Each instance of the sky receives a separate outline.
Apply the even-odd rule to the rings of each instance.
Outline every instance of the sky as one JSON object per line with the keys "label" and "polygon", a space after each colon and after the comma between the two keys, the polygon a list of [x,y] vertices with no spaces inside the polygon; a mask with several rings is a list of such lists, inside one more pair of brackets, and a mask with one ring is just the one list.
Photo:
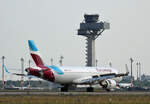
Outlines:
{"label": "sky", "polygon": [[[15,68],[21,68],[21,64],[20,60],[22,56],[25,61],[25,67],[29,66],[28,65],[28,60],[31,59],[27,42],[27,40],[34,40],[38,47],[43,57],[44,63],[50,64],[50,59],[53,58],[54,60],[54,64],[58,66],[60,56],[63,55],[64,57],[63,61],[63,65],[70,66],[85,66],[85,48],[86,44],[85,37],[79,36],[77,34],[77,29],[79,29],[79,25],[83,20],[84,14],[99,14],[100,16],[99,21],[106,21],[110,23],[110,30],[105,30],[102,34],[96,41],[96,58],[98,61],[98,66],[109,66],[109,62],[111,62],[113,67],[117,69],[121,72],[125,72],[125,64],[129,64],[127,65],[130,66],[130,57],[132,57],[134,61],[133,64],[133,74],[136,75],[136,63],[141,61],[142,73],[150,75],[150,68],[149,64],[150,60],[150,50],[149,46],[150,42],[150,33],[149,28],[150,20],[150,12],[149,14],[150,6],[150,0],[0,0],[0,57],[4,56],[6,57],[5,62],[8,69]],[[4,77],[7,79],[16,79],[18,78],[7,75]],[[0,68],[2,63],[2,60],[0,60]],[[33,66],[35,64],[32,62]],[[16,70],[11,70],[14,72]],[[1,75],[1,69],[0,72]]]}

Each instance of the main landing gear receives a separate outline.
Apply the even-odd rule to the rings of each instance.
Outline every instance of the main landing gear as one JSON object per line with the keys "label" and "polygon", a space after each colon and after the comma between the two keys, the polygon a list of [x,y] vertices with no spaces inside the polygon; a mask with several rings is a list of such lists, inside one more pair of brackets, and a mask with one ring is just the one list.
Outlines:
{"label": "main landing gear", "polygon": [[[61,86],[64,86],[62,87],[61,88],[61,92],[68,92],[69,86],[70,85],[66,84]],[[85,90],[88,92],[94,92],[94,88],[90,86],[91,87],[89,87]]]}
{"label": "main landing gear", "polygon": [[94,88],[93,87],[89,87],[85,90],[88,92],[94,92]]}
{"label": "main landing gear", "polygon": [[68,87],[70,86],[66,85],[63,85],[63,87],[61,87],[61,92],[68,92]]}

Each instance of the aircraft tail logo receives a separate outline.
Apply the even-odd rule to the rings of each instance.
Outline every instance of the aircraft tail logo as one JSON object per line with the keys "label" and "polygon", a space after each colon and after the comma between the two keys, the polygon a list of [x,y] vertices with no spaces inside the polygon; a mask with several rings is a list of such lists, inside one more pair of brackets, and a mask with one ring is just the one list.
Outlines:
{"label": "aircraft tail logo", "polygon": [[30,49],[30,53],[37,67],[38,66],[44,66],[44,64],[41,56],[40,53],[33,40],[28,40],[28,44]]}

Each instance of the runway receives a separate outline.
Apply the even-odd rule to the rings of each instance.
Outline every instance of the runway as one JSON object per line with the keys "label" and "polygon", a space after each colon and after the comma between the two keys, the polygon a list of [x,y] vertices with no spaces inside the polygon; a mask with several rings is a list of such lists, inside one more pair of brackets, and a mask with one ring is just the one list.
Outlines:
{"label": "runway", "polygon": [[7,95],[5,96],[10,95],[40,95],[41,96],[48,95],[53,96],[51,95],[56,96],[70,96],[73,95],[71,96],[82,95],[93,95],[91,96],[100,95],[150,95],[150,92],[35,92],[31,91],[33,92],[29,91],[23,91],[9,92],[8,91],[4,92],[2,92],[4,91],[0,92],[0,96],[4,96]]}

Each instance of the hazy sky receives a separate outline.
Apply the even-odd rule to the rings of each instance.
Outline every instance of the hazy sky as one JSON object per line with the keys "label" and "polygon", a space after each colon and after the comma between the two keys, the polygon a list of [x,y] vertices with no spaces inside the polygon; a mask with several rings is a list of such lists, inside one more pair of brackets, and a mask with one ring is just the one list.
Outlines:
{"label": "hazy sky", "polygon": [[[110,30],[104,31],[102,35],[96,41],[96,58],[99,60],[98,65],[101,66],[107,66],[110,61],[112,62],[112,66],[117,69],[121,72],[125,72],[125,64],[131,65],[129,59],[131,56],[134,60],[134,66],[133,64],[134,71],[134,75],[136,75],[136,65],[137,61],[140,61],[142,65],[142,73],[150,74],[150,45],[150,31],[149,27],[150,21],[150,5],[150,0],[0,0],[0,57],[5,56],[6,58],[5,62],[8,68],[21,68],[20,59],[22,56],[25,60],[26,66],[29,59],[30,58],[27,40],[31,39],[34,40],[40,50],[43,57],[45,63],[50,64],[50,58],[54,58],[54,62],[57,66],[59,59],[60,55],[64,55],[64,65],[83,66],[85,65],[85,38],[77,35],[77,29],[79,28],[79,24],[83,21],[83,15],[86,13],[96,13],[100,15],[100,20],[110,22]],[[0,66],[2,62],[0,59]]]}

